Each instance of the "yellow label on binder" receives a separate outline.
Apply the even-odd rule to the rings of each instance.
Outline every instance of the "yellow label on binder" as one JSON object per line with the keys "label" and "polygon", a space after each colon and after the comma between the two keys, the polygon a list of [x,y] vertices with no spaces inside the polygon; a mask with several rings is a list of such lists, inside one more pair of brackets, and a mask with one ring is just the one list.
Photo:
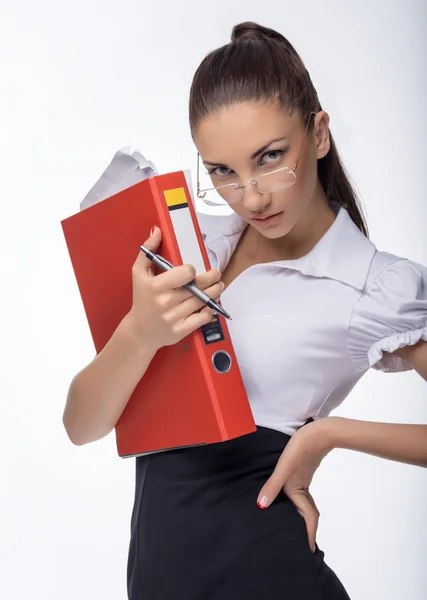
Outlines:
{"label": "yellow label on binder", "polygon": [[166,201],[168,207],[174,207],[180,205],[184,206],[188,204],[184,188],[178,188],[169,190],[165,190],[164,193]]}

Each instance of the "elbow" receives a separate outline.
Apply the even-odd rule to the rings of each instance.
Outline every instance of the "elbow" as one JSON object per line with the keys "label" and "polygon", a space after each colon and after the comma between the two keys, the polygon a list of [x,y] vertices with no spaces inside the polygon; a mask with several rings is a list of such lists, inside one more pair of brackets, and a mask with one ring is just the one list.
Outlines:
{"label": "elbow", "polygon": [[98,440],[109,434],[112,429],[107,423],[101,421],[99,415],[93,414],[81,400],[77,384],[77,378],[75,378],[70,386],[65,407],[63,413],[62,420],[63,426],[69,439],[74,446],[82,446]]}
{"label": "elbow", "polygon": [[71,443],[76,446],[83,446],[99,440],[107,436],[112,431],[112,427],[107,430],[96,430],[90,427],[84,427],[75,423],[71,423],[65,411],[62,419],[64,428]]}
{"label": "elbow", "polygon": [[82,446],[90,442],[91,440],[84,436],[81,430],[79,432],[79,428],[71,426],[67,417],[66,413],[64,413],[62,421],[65,430],[69,439],[73,445],[78,446]]}

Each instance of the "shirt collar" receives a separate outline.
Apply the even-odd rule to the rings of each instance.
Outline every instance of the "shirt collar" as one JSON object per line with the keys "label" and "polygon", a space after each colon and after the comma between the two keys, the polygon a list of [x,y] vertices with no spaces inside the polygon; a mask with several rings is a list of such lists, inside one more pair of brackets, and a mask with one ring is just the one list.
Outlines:
{"label": "shirt collar", "polygon": [[[296,270],[307,276],[327,278],[341,282],[361,291],[364,289],[370,266],[376,250],[374,244],[356,227],[345,208],[333,202],[332,207],[337,215],[335,220],[328,230],[308,254],[300,258],[293,260],[274,261],[267,264],[287,269]],[[217,257],[219,270],[223,272],[247,224],[239,216],[234,213],[230,215],[208,215],[204,213],[198,213],[198,218],[207,249],[212,251]]]}

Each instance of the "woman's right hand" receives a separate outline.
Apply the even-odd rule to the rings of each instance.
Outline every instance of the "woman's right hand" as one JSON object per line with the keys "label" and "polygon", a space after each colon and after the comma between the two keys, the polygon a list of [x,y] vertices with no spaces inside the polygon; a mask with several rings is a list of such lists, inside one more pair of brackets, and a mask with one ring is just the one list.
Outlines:
{"label": "woman's right hand", "polygon": [[[197,286],[214,299],[218,298],[223,289],[223,285],[220,281],[221,273],[215,269],[196,276],[196,272],[193,266],[189,265],[178,266],[167,272],[154,276],[152,269],[152,262],[140,251],[132,269],[133,291],[133,302],[131,310],[126,317],[137,339],[143,340],[156,350],[164,346],[173,345],[198,328],[210,321],[213,311],[182,286],[194,280]],[[161,231],[157,226],[143,246],[156,253],[161,243]]]}

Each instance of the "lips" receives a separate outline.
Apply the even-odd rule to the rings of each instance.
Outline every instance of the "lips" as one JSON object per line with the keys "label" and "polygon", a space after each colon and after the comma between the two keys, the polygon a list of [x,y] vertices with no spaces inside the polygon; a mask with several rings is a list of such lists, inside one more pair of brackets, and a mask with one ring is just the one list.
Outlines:
{"label": "lips", "polygon": [[283,211],[278,213],[274,213],[251,218],[252,222],[259,228],[269,228],[274,227],[279,224],[283,215]]}
{"label": "lips", "polygon": [[264,215],[261,217],[253,217],[252,219],[256,221],[265,221],[266,219],[270,219],[270,218],[278,215],[281,213],[273,213],[268,215]]}

